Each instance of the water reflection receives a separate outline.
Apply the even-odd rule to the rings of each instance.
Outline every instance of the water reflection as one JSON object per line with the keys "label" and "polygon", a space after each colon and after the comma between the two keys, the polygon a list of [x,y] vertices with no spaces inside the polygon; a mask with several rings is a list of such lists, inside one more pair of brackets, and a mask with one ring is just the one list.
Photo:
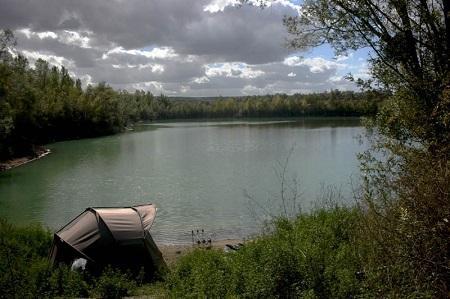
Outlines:
{"label": "water reflection", "polygon": [[362,149],[354,137],[362,132],[358,119],[304,119],[285,121],[183,122],[142,125],[133,132],[102,138],[63,142],[52,145],[53,154],[42,160],[0,175],[0,215],[18,223],[39,221],[53,228],[61,226],[88,206],[121,206],[153,201],[159,208],[154,230],[157,240],[165,242],[178,242],[189,241],[191,229],[204,228],[222,238],[242,237],[256,231],[258,226],[247,207],[244,190],[265,201],[280,189],[273,170],[278,160],[284,159],[291,147],[295,144],[295,149],[289,164],[289,174],[297,175],[304,193],[303,204],[306,208],[315,200],[322,184],[339,186],[349,199],[350,193],[349,177],[359,171],[355,155]]}

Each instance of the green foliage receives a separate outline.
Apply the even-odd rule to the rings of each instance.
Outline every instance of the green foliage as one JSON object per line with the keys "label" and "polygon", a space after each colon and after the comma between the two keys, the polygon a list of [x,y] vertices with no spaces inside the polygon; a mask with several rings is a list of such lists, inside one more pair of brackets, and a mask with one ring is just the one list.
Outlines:
{"label": "green foliage", "polygon": [[66,297],[88,297],[117,298],[129,295],[135,290],[137,282],[128,275],[108,267],[99,277],[93,277],[87,272],[72,271],[69,266],[61,265],[55,266],[51,265],[48,256],[52,239],[51,233],[37,224],[25,227],[15,227],[0,218],[0,298],[43,298]]}
{"label": "green foliage", "polygon": [[288,95],[282,94],[259,96],[251,96],[231,98],[224,98],[200,100],[190,100],[186,99],[178,100],[173,100],[169,109],[165,113],[164,118],[237,118],[244,117],[248,118],[255,117],[291,117],[314,116],[357,116],[372,115],[376,114],[379,104],[386,95],[376,92],[371,92],[357,93],[349,91],[343,92],[336,90],[335,91],[313,94],[300,94]]}
{"label": "green foliage", "polygon": [[[360,238],[365,258],[365,263],[370,284],[376,284],[379,293],[373,295],[384,296],[403,297],[413,295],[419,297],[445,297],[448,292],[447,287],[450,283],[450,277],[448,269],[450,262],[450,257],[448,249],[450,245],[450,182],[450,164],[447,158],[437,155],[432,155],[421,150],[417,149],[404,152],[401,161],[394,160],[388,164],[380,164],[368,163],[372,168],[365,171],[371,175],[366,177],[362,202],[367,211],[364,219],[363,232]],[[392,165],[397,167],[388,167]]]}
{"label": "green foliage", "polygon": [[38,59],[33,67],[29,65],[27,59],[19,54],[13,57],[8,50],[14,50],[14,37],[11,31],[3,31],[0,35],[0,160],[4,160],[17,156],[32,156],[36,154],[35,146],[59,140],[92,137],[119,132],[127,126],[139,121],[145,120],[149,121],[161,119],[260,117],[332,116],[357,116],[375,114],[379,103],[383,98],[384,94],[373,92],[360,93],[333,91],[320,94],[302,95],[279,95],[255,97],[245,97],[208,100],[192,100],[170,99],[163,95],[156,97],[149,92],[139,91],[132,93],[114,90],[105,83],[100,83],[95,86],[90,85],[83,91],[80,79],[73,79],[65,67],[50,66],[48,62]]}
{"label": "green foliage", "polygon": [[259,297],[263,298],[270,297],[346,298],[360,294],[362,284],[356,277],[356,272],[362,269],[353,240],[359,217],[358,211],[341,208],[335,208],[331,210],[319,210],[308,215],[301,215],[292,221],[281,218],[274,222],[272,232],[246,244],[243,248],[234,253],[225,253],[217,251],[195,251],[181,258],[169,276],[168,285],[173,297]]}
{"label": "green foliage", "polygon": [[168,282],[170,286],[173,297],[200,297],[221,298],[225,297],[229,289],[228,283],[230,279],[230,266],[226,256],[222,253],[214,250],[208,251],[196,250],[181,259],[176,265],[176,269],[169,275]]}
{"label": "green foliage", "polygon": [[[439,118],[439,121],[423,121],[424,114],[413,104],[407,105],[405,98],[412,95],[404,91],[398,91],[392,100],[386,103],[378,117],[375,124],[380,134],[372,135],[372,147],[361,156],[362,168],[364,175],[363,192],[360,197],[362,206],[366,212],[361,240],[370,285],[378,285],[376,296],[385,296],[402,297],[408,296],[427,297],[446,297],[450,288],[450,277],[448,269],[450,261],[449,247],[450,187],[450,169],[449,156],[450,142],[448,133],[450,128],[446,120],[449,114],[448,100],[450,87],[446,87],[442,94],[439,106],[432,118]],[[396,113],[409,117],[399,118]]]}
{"label": "green foliage", "polygon": [[103,298],[122,298],[126,296],[130,296],[132,292],[136,289],[136,282],[132,280],[131,275],[110,268],[106,268],[100,277],[97,279],[95,288],[93,292],[96,296]]}
{"label": "green foliage", "polygon": [[70,270],[69,268],[62,266],[54,268],[51,266],[47,257],[51,243],[51,236],[50,232],[37,225],[25,227],[15,227],[3,220],[0,220],[0,288],[2,291],[1,297],[10,298],[31,298],[40,297],[45,298],[59,296],[87,296],[88,286],[81,274]]}
{"label": "green foliage", "polygon": [[0,220],[0,288],[5,297],[13,297],[14,294],[22,293],[25,297],[29,297],[34,291],[31,285],[31,272],[33,271],[31,267],[32,261],[36,261],[40,264],[45,262],[45,256],[47,255],[51,240],[50,234],[46,231],[37,226],[32,226],[24,228],[14,228],[4,220]]}
{"label": "green foliage", "polygon": [[292,38],[289,44],[296,48],[306,48],[328,43],[340,54],[360,48],[372,48],[373,54],[369,60],[372,78],[367,82],[359,81],[363,87],[383,89],[393,94],[377,120],[377,126],[385,136],[401,142],[412,141],[430,148],[435,148],[449,143],[450,129],[444,119],[448,112],[448,104],[445,100],[444,90],[449,83],[450,72],[450,3],[446,0],[433,1],[429,0],[387,0],[306,0],[302,7],[303,14],[295,17],[286,17],[284,22]]}
{"label": "green foliage", "polygon": [[363,232],[360,237],[362,255],[364,259],[372,297],[448,297],[450,286],[449,216],[450,206],[450,122],[450,1],[446,0],[354,0],[305,0],[299,17],[285,17],[285,24],[292,35],[291,46],[302,48],[328,43],[333,46],[337,53],[368,47],[372,49],[373,55],[369,61],[372,77],[370,82],[361,82],[364,87],[369,87],[373,83],[393,94],[384,103],[372,124],[371,148],[361,156],[364,183],[359,200],[364,210]]}

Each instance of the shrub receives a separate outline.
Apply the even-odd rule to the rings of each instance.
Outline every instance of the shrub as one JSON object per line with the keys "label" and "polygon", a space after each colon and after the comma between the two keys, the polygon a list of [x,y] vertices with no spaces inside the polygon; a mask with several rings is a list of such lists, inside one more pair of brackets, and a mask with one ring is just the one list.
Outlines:
{"label": "shrub", "polygon": [[361,293],[361,283],[356,277],[355,273],[362,269],[354,241],[355,231],[360,215],[356,209],[334,208],[330,210],[321,210],[298,216],[295,220],[277,219],[273,224],[273,229],[271,233],[246,244],[243,248],[234,253],[226,253],[215,251],[194,251],[181,258],[170,274],[168,286],[175,297],[185,296],[192,297],[204,296],[209,297],[241,296],[246,297],[272,297],[347,298]]}
{"label": "shrub", "polygon": [[373,180],[368,182],[367,191],[364,198],[367,210],[361,237],[362,249],[371,290],[377,290],[372,296],[384,296],[403,297],[407,296],[428,297],[447,297],[450,286],[450,274],[449,270],[450,260],[450,232],[449,228],[450,214],[450,164],[446,158],[439,155],[431,155],[418,151],[404,155],[401,174],[389,177],[384,169],[371,179],[377,179],[376,186]]}
{"label": "shrub", "polygon": [[2,296],[9,297],[29,297],[36,293],[36,285],[33,280],[34,277],[38,277],[37,273],[45,262],[51,242],[51,235],[47,230],[35,225],[17,228],[8,223],[4,220],[0,220],[0,288],[2,291]]}
{"label": "shrub", "polygon": [[41,298],[64,297],[87,297],[91,295],[107,298],[115,298],[130,295],[136,286],[136,282],[128,275],[109,268],[96,279],[87,272],[72,271],[70,267],[62,265],[56,266],[51,265],[48,256],[52,240],[50,232],[38,225],[32,225],[25,227],[15,227],[4,220],[0,220],[0,298]]}
{"label": "shrub", "polygon": [[116,270],[108,266],[103,272],[101,276],[96,280],[95,288],[93,290],[92,294],[95,298],[98,296],[102,298],[121,298],[126,296],[130,296],[136,288],[136,283],[129,274]]}
{"label": "shrub", "polygon": [[229,289],[230,271],[230,265],[227,256],[221,252],[214,250],[207,251],[199,250],[195,250],[180,259],[171,272],[168,277],[168,284],[174,297],[190,296],[197,297],[209,297],[214,298],[225,297]]}

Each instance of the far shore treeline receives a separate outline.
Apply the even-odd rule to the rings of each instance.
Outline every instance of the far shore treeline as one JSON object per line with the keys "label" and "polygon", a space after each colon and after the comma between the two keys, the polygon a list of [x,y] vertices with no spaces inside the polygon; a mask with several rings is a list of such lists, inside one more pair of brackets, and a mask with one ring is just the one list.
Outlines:
{"label": "far shore treeline", "polygon": [[122,90],[115,90],[105,83],[101,83],[83,88],[80,79],[73,78],[64,66],[56,67],[41,59],[37,60],[33,67],[21,53],[13,55],[11,49],[15,47],[14,37],[11,32],[5,30],[0,47],[0,161],[20,156],[36,155],[36,146],[55,141],[100,136],[119,132],[136,122],[169,119],[215,118],[266,117],[333,116],[352,116],[375,115],[383,95],[377,92],[367,92],[335,91],[313,94],[297,94],[288,96],[284,94],[238,97],[221,97],[214,99],[171,99],[164,95],[156,96],[149,92],[140,90],[133,92]]}

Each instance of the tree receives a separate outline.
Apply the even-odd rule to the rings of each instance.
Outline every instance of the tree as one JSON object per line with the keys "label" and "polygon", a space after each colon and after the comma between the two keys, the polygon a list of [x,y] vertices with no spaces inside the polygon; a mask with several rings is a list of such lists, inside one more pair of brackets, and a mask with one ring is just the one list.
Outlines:
{"label": "tree", "polygon": [[446,0],[305,0],[300,15],[293,17],[285,17],[284,23],[292,37],[288,43],[292,47],[301,49],[326,44],[332,45],[338,54],[362,48],[370,48],[372,52],[371,62],[372,82],[404,96],[392,99],[397,101],[396,112],[389,112],[389,121],[384,128],[391,137],[413,139],[432,149],[449,141],[450,127],[439,120],[442,110],[443,89],[449,84],[450,64],[450,2]]}
{"label": "tree", "polygon": [[373,142],[370,150],[361,155],[363,178],[361,201],[364,213],[361,237],[366,265],[367,283],[377,297],[447,297],[450,290],[450,232],[448,224],[450,218],[450,0],[304,0],[300,16],[285,17],[284,23],[292,37],[289,42],[290,47],[303,49],[329,43],[339,55],[348,51],[364,48],[371,49],[370,67],[372,79],[366,82],[357,81],[363,87],[384,89],[392,94],[376,117],[372,124],[375,134],[369,136]]}
{"label": "tree", "polygon": [[5,59],[10,57],[10,55],[8,55],[10,49],[16,45],[16,40],[12,31],[8,29],[0,31],[0,62],[4,62]]}
{"label": "tree", "polygon": [[8,85],[11,75],[11,71],[6,65],[7,62],[11,60],[11,56],[9,52],[10,47],[13,47],[16,43],[13,35],[10,30],[5,30],[0,32],[0,156],[10,151],[9,147],[7,146],[6,139],[9,138],[14,127],[13,116],[13,112],[11,106],[7,100],[6,96]]}

